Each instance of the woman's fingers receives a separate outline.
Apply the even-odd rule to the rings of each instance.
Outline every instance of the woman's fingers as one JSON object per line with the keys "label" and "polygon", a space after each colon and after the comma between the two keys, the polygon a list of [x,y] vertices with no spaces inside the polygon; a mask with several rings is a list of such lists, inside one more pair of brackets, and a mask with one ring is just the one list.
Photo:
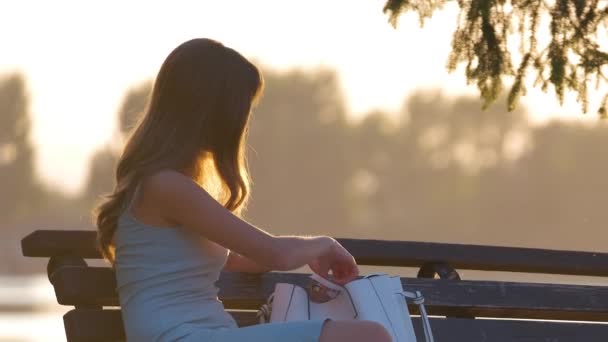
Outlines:
{"label": "woman's fingers", "polygon": [[326,260],[316,259],[310,263],[309,266],[313,272],[319,275],[324,278],[328,279],[329,277],[329,272],[330,268],[329,265]]}
{"label": "woman's fingers", "polygon": [[[332,248],[309,263],[309,267],[316,273],[322,277],[330,280],[336,283],[343,285],[355,279],[359,274],[358,267],[354,258],[345,248],[336,241]],[[331,270],[331,276],[328,274]]]}
{"label": "woman's fingers", "polygon": [[336,282],[341,284],[345,284],[355,279],[359,275],[359,271],[356,263],[352,262],[338,263],[332,269],[332,273]]}

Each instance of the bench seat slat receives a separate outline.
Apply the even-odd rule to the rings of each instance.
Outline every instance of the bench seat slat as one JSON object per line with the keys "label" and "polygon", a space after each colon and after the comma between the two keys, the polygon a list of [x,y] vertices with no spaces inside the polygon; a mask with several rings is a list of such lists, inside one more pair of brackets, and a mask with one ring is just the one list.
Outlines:
{"label": "bench seat slat", "polygon": [[[431,318],[431,325],[436,342],[458,341],[477,342],[545,341],[558,342],[576,342],[580,341],[593,342],[605,342],[608,338],[608,324],[574,323],[484,319]],[[124,339],[124,330],[119,310],[115,309],[105,310],[82,310],[76,309],[68,312],[64,317],[64,322],[69,342],[79,342],[114,341]],[[246,326],[257,323],[255,312],[230,312],[240,326]],[[419,317],[414,317],[413,322],[418,340],[423,341],[421,323]]]}
{"label": "bench seat slat", "polygon": [[[527,318],[600,321],[608,321],[608,287],[575,285],[512,283],[488,281],[460,281],[402,278],[405,288],[421,290],[425,296],[427,308],[430,314],[455,316],[464,311],[478,317]],[[56,271],[51,278],[59,303],[65,305],[87,305],[118,306],[118,299],[115,290],[116,284],[113,271],[109,268],[95,267],[63,267]],[[219,295],[226,308],[235,309],[256,310],[274,289],[276,282],[287,282],[306,286],[309,281],[308,275],[292,273],[271,273],[260,275],[252,275],[224,272],[218,284],[220,291]],[[411,311],[416,313],[417,307],[411,306]]]}
{"label": "bench seat slat", "polygon": [[[541,249],[437,243],[352,239],[337,239],[354,255],[360,265],[400,266],[419,267],[428,262],[445,262],[457,269],[488,270],[594,276],[608,276],[608,253],[564,251]],[[70,254],[87,258],[102,258],[95,246],[96,231],[38,230],[22,239],[23,256],[36,257],[46,257]]]}

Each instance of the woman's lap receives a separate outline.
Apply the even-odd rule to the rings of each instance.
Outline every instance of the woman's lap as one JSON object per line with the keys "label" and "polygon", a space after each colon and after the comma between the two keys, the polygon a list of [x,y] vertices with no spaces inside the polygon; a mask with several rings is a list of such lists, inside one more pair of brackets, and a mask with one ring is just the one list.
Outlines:
{"label": "woman's lap", "polygon": [[318,342],[324,322],[323,320],[312,320],[310,321],[297,321],[260,324],[241,328],[219,329],[209,329],[205,328],[197,329],[191,325],[192,331],[183,339],[179,341],[196,342],[208,341],[219,342],[231,342],[254,341],[277,342],[281,341],[306,342]]}

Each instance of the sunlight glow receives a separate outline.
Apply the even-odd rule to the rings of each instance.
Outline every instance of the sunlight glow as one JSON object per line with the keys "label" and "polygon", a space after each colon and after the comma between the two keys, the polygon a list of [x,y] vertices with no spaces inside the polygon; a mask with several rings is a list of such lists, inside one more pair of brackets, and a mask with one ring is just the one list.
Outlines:
{"label": "sunlight glow", "polygon": [[[376,109],[392,112],[399,111],[407,94],[416,88],[442,87],[446,95],[477,94],[473,86],[466,86],[463,73],[447,74],[445,65],[450,48],[451,33],[456,21],[456,4],[451,4],[420,29],[416,15],[404,15],[397,30],[391,27],[382,11],[384,1],[330,1],[312,0],[305,3],[278,1],[186,1],[180,2],[140,1],[110,1],[97,3],[61,0],[52,2],[25,0],[5,4],[0,29],[4,34],[1,39],[0,76],[17,70],[25,75],[31,101],[30,111],[33,115],[33,140],[37,147],[37,165],[43,179],[72,193],[80,190],[91,153],[112,139],[116,124],[115,119],[117,109],[126,90],[141,81],[153,78],[164,58],[177,44],[194,37],[211,37],[235,49],[262,65],[278,69],[327,67],[337,70],[341,80],[347,107],[354,119]],[[595,121],[595,114],[582,115],[574,97],[569,94],[563,107],[559,106],[553,96],[531,89],[523,101],[532,111],[531,119],[538,123],[554,117]]]}

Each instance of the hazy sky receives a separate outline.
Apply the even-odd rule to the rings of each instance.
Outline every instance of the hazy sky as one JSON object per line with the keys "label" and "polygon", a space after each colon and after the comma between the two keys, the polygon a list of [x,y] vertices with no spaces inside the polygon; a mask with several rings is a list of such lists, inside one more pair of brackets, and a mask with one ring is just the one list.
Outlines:
{"label": "hazy sky", "polygon": [[[396,31],[382,12],[384,1],[313,0],[305,1],[107,1],[94,3],[83,1],[37,1],[15,0],[2,6],[3,17],[0,23],[0,76],[13,71],[20,71],[26,76],[33,117],[33,138],[37,148],[37,172],[47,181],[73,193],[81,187],[91,153],[111,139],[115,126],[116,111],[127,89],[145,79],[153,78],[166,55],[183,41],[196,37],[207,37],[216,39],[264,65],[281,69],[299,66],[306,68],[329,67],[338,71],[348,107],[355,117],[375,108],[396,112],[400,108],[406,95],[416,87],[440,87],[448,94],[472,93],[475,89],[466,87],[462,74],[448,75],[444,68],[456,19],[457,8],[455,2],[439,13],[420,30],[417,17],[410,15],[403,17]],[[538,122],[550,117],[569,117],[585,119],[571,96],[561,109],[553,96],[531,90],[524,100],[534,114],[533,119]],[[595,114],[589,113],[586,120],[595,120]]]}

